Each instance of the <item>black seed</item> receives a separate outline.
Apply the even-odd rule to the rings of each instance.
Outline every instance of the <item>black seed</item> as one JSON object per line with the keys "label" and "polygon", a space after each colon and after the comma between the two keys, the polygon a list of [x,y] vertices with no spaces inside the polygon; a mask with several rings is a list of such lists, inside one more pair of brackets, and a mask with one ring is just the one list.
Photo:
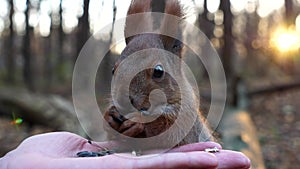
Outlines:
{"label": "black seed", "polygon": [[94,152],[84,151],[80,152],[78,152],[77,155],[79,157],[98,157],[99,156],[98,153]]}

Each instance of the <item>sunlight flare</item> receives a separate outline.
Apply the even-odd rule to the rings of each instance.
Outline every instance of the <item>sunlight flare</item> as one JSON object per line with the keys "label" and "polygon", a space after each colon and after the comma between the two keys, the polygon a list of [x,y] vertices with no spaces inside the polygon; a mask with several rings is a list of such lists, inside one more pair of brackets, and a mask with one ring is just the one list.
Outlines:
{"label": "sunlight flare", "polygon": [[273,34],[271,40],[271,44],[275,47],[281,52],[290,52],[299,50],[300,46],[300,35],[297,31],[290,29],[278,28]]}

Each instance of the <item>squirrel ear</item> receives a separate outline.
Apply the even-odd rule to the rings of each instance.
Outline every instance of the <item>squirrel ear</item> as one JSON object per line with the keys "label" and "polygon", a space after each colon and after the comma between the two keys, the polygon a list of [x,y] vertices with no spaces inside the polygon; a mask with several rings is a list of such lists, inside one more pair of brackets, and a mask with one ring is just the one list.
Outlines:
{"label": "squirrel ear", "polygon": [[[180,24],[179,24],[183,16],[182,8],[179,1],[177,0],[166,0],[165,13],[173,16],[178,17],[178,19],[174,19],[174,18],[167,15],[163,18],[162,24],[160,28],[161,33],[162,35],[161,37],[165,48],[170,49],[172,48],[176,41],[176,38],[173,38],[176,37],[181,38],[182,34],[180,26]],[[168,36],[163,36],[166,35],[170,35],[173,37]]]}
{"label": "squirrel ear", "polygon": [[[126,39],[126,44],[128,44],[135,35],[144,33],[145,32],[153,32],[153,19],[150,12],[154,11],[157,12],[163,12],[167,14],[179,17],[179,19],[176,19],[165,16],[162,21],[160,27],[161,34],[168,35],[175,35],[175,38],[179,33],[181,37],[181,32],[179,24],[180,20],[183,15],[182,9],[179,0],[163,0],[164,3],[158,0],[132,0],[127,15],[124,34]],[[171,38],[166,36],[162,36],[163,44],[164,42],[165,47],[172,46],[174,42],[174,38]],[[134,14],[138,14],[139,15],[131,16]]]}
{"label": "squirrel ear", "polygon": [[[150,13],[145,13],[147,12],[151,12],[151,4],[152,0],[132,0],[131,5],[130,3],[129,9],[127,13],[127,16],[125,25],[125,29],[124,33],[126,40],[126,44],[128,44],[133,37],[135,35],[140,34],[144,32],[151,31],[152,29],[152,24],[151,17]],[[134,14],[138,14],[140,15],[136,15],[131,17],[129,16]],[[144,13],[146,14],[141,14]]]}

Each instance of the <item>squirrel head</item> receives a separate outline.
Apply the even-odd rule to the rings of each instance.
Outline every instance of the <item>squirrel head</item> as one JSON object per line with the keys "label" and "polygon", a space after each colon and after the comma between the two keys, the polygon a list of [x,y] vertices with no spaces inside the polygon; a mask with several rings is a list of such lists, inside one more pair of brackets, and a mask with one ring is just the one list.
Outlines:
{"label": "squirrel head", "polygon": [[[152,0],[133,0],[129,8],[125,28],[126,46],[121,55],[116,62],[113,68],[113,74],[114,78],[118,78],[126,81],[128,77],[132,77],[129,82],[129,94],[124,96],[128,88],[120,83],[114,92],[117,99],[115,105],[120,108],[124,108],[127,103],[121,101],[124,99],[129,99],[132,106],[139,111],[148,111],[152,106],[159,110],[159,104],[175,105],[180,104],[180,90],[178,84],[174,78],[175,74],[181,80],[183,80],[180,64],[181,56],[183,45],[180,39],[182,35],[181,29],[179,25],[180,19],[173,20],[170,15],[180,18],[182,17],[182,10],[178,0],[166,0],[162,1]],[[148,68],[141,70],[136,69],[137,65],[142,65]],[[167,14],[166,16],[162,15],[156,15],[148,12],[158,12]],[[173,35],[179,39],[168,36],[163,32],[168,32],[168,34]],[[132,18],[129,16],[133,14],[142,14]],[[118,70],[122,62],[123,62],[122,70]],[[153,96],[154,102],[151,102],[151,96]],[[129,59],[132,55],[134,59]],[[133,110],[124,110],[129,112]],[[126,60],[131,60],[124,63]],[[134,33],[138,31],[138,34]]]}

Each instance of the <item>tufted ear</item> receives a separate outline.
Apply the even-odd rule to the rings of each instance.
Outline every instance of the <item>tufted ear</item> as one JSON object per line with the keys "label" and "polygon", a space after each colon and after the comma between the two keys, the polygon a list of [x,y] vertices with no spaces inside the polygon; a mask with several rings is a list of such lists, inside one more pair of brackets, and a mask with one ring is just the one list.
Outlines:
{"label": "tufted ear", "polygon": [[[183,11],[179,1],[177,0],[132,0],[127,15],[125,27],[125,31],[126,45],[130,42],[135,35],[154,31],[161,34],[161,39],[163,43],[165,49],[177,54],[181,53],[182,46],[181,42],[179,43],[177,39],[169,36],[165,36],[166,34],[175,37],[181,38],[182,34],[180,25],[180,21],[183,16]],[[165,13],[169,15],[161,17],[157,17],[149,12],[156,12]],[[169,16],[171,15],[179,18],[175,19]],[[140,14],[132,17],[133,14]]]}
{"label": "tufted ear", "polygon": [[[163,18],[162,23],[160,29],[161,35],[162,33],[161,37],[165,48],[171,51],[176,51],[173,53],[177,53],[178,49],[181,52],[182,45],[180,41],[173,37],[181,38],[182,36],[182,31],[180,26],[180,22],[183,16],[183,11],[181,6],[178,0],[166,0],[165,9],[164,13],[178,17],[178,19],[174,19],[173,17],[170,17],[167,15]],[[164,34],[172,35],[174,37],[165,36]]]}
{"label": "tufted ear", "polygon": [[145,30],[152,30],[152,21],[151,16],[146,14],[144,15],[137,15],[133,17],[130,17],[130,15],[135,14],[139,14],[147,12],[151,12],[151,4],[152,0],[132,0],[128,11],[125,25],[125,30],[124,34],[126,39],[126,44],[128,44],[133,37],[132,35],[139,34],[145,32],[147,31]]}

